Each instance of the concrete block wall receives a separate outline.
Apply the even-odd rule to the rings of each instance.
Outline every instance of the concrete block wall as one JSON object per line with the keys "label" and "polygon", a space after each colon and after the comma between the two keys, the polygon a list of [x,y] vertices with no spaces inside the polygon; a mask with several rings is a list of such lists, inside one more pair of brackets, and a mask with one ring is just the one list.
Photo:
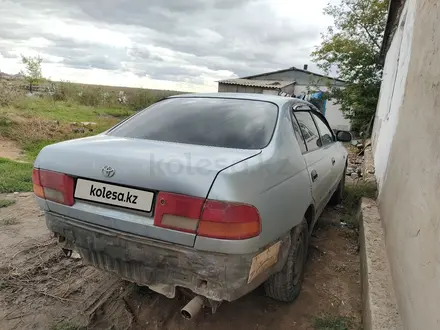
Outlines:
{"label": "concrete block wall", "polygon": [[436,330],[440,328],[440,164],[440,3],[436,0],[406,0],[407,9],[400,19],[406,16],[405,24],[412,24],[407,20],[414,16],[412,34],[406,47],[400,47],[400,56],[387,57],[387,66],[393,65],[398,68],[395,77],[393,88],[383,86],[378,111],[379,116],[390,108],[388,118],[395,116],[393,127],[383,121],[376,128],[376,136],[373,137],[376,169],[380,188],[378,203],[385,231],[385,242],[400,314],[405,329],[416,330]]}

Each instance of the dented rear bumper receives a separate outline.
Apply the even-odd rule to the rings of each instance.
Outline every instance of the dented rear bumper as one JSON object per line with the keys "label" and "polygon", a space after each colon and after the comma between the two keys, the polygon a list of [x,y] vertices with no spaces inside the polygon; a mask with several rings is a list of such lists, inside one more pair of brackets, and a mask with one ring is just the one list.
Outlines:
{"label": "dented rear bumper", "polygon": [[284,265],[290,243],[289,235],[256,253],[240,255],[206,252],[165,242],[158,241],[92,224],[63,216],[50,212],[46,212],[46,222],[49,229],[58,235],[65,237],[67,247],[79,252],[85,264],[90,264],[100,269],[114,273],[127,280],[150,288],[170,298],[174,297],[176,287],[181,287],[189,289],[195,293],[217,301],[232,301],[237,299],[256,288],[272,274],[280,270]]}

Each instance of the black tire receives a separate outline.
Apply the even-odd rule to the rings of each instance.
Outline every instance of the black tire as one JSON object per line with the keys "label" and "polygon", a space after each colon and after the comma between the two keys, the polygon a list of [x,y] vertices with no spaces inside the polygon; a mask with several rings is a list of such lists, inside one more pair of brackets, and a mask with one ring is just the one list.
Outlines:
{"label": "black tire", "polygon": [[341,203],[343,201],[344,195],[345,185],[345,181],[346,169],[344,169],[344,172],[342,177],[335,192],[333,194],[329,202],[329,204],[333,205],[337,205]]}
{"label": "black tire", "polygon": [[264,284],[266,295],[273,299],[284,302],[293,302],[298,296],[300,292],[304,278],[305,265],[307,257],[308,243],[309,234],[308,231],[308,225],[306,219],[303,219],[302,223],[294,228],[291,235],[291,243],[285,265],[281,271],[271,276]]}

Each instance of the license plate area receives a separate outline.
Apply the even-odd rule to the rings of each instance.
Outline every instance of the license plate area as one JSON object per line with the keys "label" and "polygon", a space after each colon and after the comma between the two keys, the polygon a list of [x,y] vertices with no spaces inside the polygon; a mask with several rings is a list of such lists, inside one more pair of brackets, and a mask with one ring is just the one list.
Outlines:
{"label": "license plate area", "polygon": [[105,183],[82,179],[78,179],[77,182],[74,197],[79,199],[96,202],[109,205],[147,212],[151,212],[154,197],[154,193],[147,191]]}

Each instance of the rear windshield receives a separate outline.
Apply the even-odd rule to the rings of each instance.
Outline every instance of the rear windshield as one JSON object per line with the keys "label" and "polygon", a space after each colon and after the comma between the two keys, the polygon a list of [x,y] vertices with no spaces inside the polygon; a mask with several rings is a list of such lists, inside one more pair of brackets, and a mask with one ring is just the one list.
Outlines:
{"label": "rear windshield", "polygon": [[249,149],[259,149],[265,147],[270,141],[277,119],[278,107],[274,104],[268,102],[247,100],[211,98],[195,98],[172,98],[157,103],[113,129],[108,134],[112,136],[173,142],[230,148]]}

